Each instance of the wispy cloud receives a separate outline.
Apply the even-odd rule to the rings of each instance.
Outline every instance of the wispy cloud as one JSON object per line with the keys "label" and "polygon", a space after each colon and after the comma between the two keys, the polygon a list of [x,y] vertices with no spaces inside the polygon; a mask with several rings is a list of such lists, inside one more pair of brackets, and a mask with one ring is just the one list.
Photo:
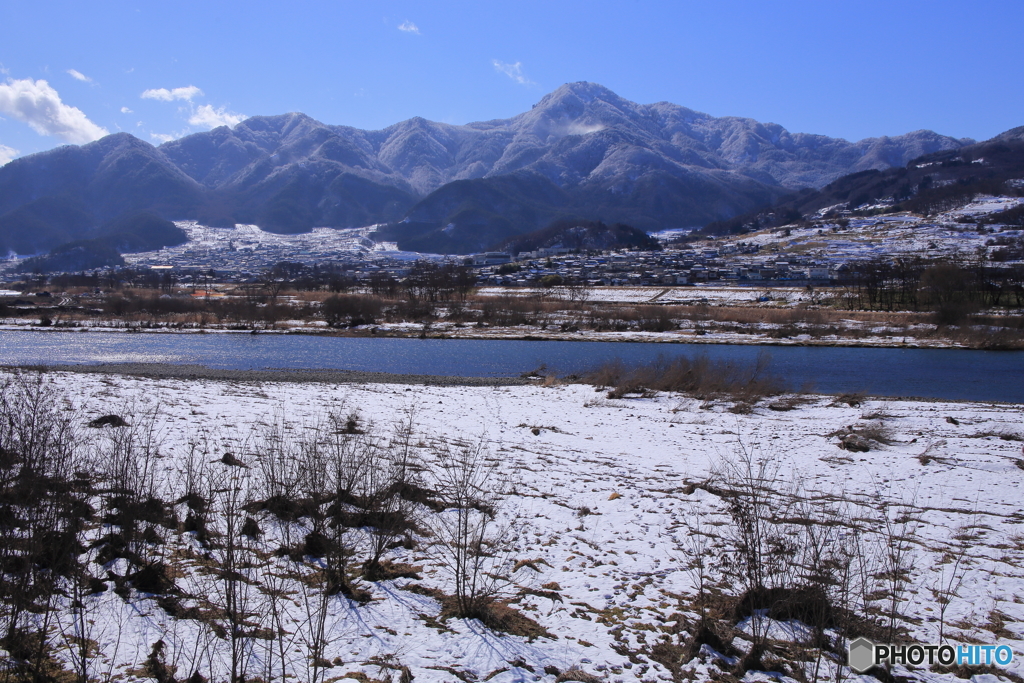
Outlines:
{"label": "wispy cloud", "polygon": [[420,34],[420,30],[417,25],[409,21],[405,21],[397,26],[398,30],[409,33]]}
{"label": "wispy cloud", "polygon": [[150,133],[150,137],[154,140],[159,144],[161,144],[175,140],[177,137],[172,134]]}
{"label": "wispy cloud", "polygon": [[12,161],[19,153],[19,150],[0,144],[0,167]]}
{"label": "wispy cloud", "polygon": [[239,114],[227,111],[225,108],[215,108],[211,105],[205,104],[197,107],[188,120],[189,125],[203,126],[211,128],[215,128],[221,126],[233,127],[248,117],[243,114]]}
{"label": "wispy cloud", "polygon": [[33,130],[42,135],[53,136],[74,144],[83,144],[95,140],[108,134],[106,129],[92,122],[80,109],[64,104],[59,95],[45,80],[22,79],[18,80],[9,79],[6,83],[0,85],[0,111],[27,123]]}
{"label": "wispy cloud", "polygon": [[77,80],[84,82],[91,83],[93,82],[91,78],[74,69],[68,69],[67,73]]}
{"label": "wispy cloud", "polygon": [[200,88],[192,85],[171,89],[162,88],[145,90],[140,97],[144,99],[151,99],[165,101],[181,100],[190,101],[194,98],[203,94]]}
{"label": "wispy cloud", "polygon": [[604,124],[596,123],[587,124],[575,121],[566,126],[565,131],[567,135],[586,135],[604,130],[605,128]]}
{"label": "wispy cloud", "polygon": [[120,110],[122,114],[126,114],[133,113],[133,110],[132,110],[126,106],[122,106]]}
{"label": "wispy cloud", "polygon": [[497,72],[503,73],[515,82],[521,85],[535,85],[535,83],[524,74],[521,61],[513,64],[506,63],[496,59],[491,63]]}

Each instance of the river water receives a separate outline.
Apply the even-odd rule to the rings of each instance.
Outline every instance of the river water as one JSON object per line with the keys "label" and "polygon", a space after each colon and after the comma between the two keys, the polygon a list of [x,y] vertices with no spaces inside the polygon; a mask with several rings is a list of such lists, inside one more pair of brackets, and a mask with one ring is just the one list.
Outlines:
{"label": "river water", "polygon": [[267,334],[178,334],[39,331],[0,331],[0,363],[12,365],[41,364],[150,363],[196,364],[218,369],[327,369],[416,374],[483,377],[516,376],[544,365],[561,375],[582,372],[617,357],[627,363],[640,363],[663,357],[707,355],[710,359],[752,364],[762,352],[770,355],[770,371],[783,377],[792,389],[810,386],[821,392],[866,391],[875,395],[1024,403],[1024,352],[935,349],[706,345],[552,341],[361,338]]}

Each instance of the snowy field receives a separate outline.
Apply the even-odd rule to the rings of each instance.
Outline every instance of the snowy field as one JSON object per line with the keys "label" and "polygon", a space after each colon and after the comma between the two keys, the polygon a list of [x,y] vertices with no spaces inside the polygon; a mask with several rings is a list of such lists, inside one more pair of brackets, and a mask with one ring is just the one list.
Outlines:
{"label": "snowy field", "polygon": [[[975,219],[1021,205],[1024,199],[1013,197],[980,196],[963,207],[928,218],[912,214],[882,215],[864,218],[850,218],[846,227],[832,225],[808,227],[788,226],[788,235],[780,228],[733,237],[729,241],[761,246],[762,250],[758,256],[791,254],[838,263],[889,256],[921,256],[927,258],[971,258],[992,248],[988,243],[992,235],[978,232],[974,225],[959,223],[958,219],[969,217]],[[1019,237],[1022,231],[1006,226],[989,226],[1007,237]]]}
{"label": "snowy field", "polygon": [[309,264],[326,262],[343,258],[372,260],[384,257],[401,260],[415,260],[421,258],[437,258],[431,255],[399,251],[394,243],[373,241],[367,237],[377,226],[345,229],[315,228],[309,232],[294,234],[279,234],[265,231],[254,225],[239,224],[233,228],[216,228],[201,225],[193,221],[178,221],[174,224],[189,236],[186,243],[153,251],[124,254],[127,265],[141,267],[174,263],[179,265],[198,264],[215,265],[219,267],[246,268],[257,271],[267,267],[277,260],[297,261]]}
{"label": "snowy field", "polygon": [[[586,303],[667,304],[692,305],[706,304],[713,305],[756,305],[770,301],[772,306],[789,305],[811,301],[812,297],[805,287],[789,287],[766,284],[759,286],[727,286],[704,284],[692,286],[654,287],[617,287],[599,286],[588,288],[586,298]],[[519,288],[483,287],[476,290],[477,295],[485,297],[504,297],[527,298],[536,297],[560,300],[571,300],[573,295],[568,289],[559,287],[545,288]]]}
{"label": "snowy field", "polygon": [[[97,455],[129,430],[152,436],[153,490],[166,500],[182,500],[187,469],[221,491],[241,490],[264,469],[263,435],[273,432],[292,447],[317,432],[332,413],[351,420],[352,432],[387,440],[405,423],[414,455],[424,463],[424,485],[436,484],[443,447],[479,447],[491,474],[495,528],[509,528],[488,568],[499,575],[495,594],[539,626],[532,637],[495,632],[474,619],[442,618],[440,595],[454,592],[436,520],[453,513],[422,509],[421,534],[386,552],[389,561],[415,566],[419,579],[353,580],[371,599],[363,605],[336,594],[324,603],[325,648],[319,670],[309,666],[314,581],[300,578],[317,567],[316,559],[279,556],[271,551],[303,531],[303,519],[288,525],[265,512],[253,513],[263,531],[246,568],[246,606],[261,624],[278,614],[285,637],[277,641],[249,637],[240,656],[250,676],[261,676],[268,665],[300,680],[398,680],[403,668],[418,681],[646,681],[675,680],[720,680],[759,632],[779,652],[795,652],[807,629],[795,622],[775,622],[761,612],[728,630],[730,656],[705,645],[689,663],[676,664],[698,621],[696,558],[703,557],[712,592],[735,597],[741,589],[725,568],[733,531],[723,490],[737,481],[723,473],[743,465],[743,452],[777,470],[769,493],[812,516],[837,511],[845,544],[856,535],[866,558],[880,559],[902,533],[907,571],[898,591],[898,625],[910,639],[936,643],[940,621],[950,642],[1010,645],[1016,656],[1008,671],[1024,674],[1024,514],[1021,507],[1023,412],[1018,405],[863,400],[852,405],[817,395],[769,410],[767,398],[747,414],[729,412],[730,403],[706,403],[672,394],[616,399],[582,385],[465,387],[388,384],[342,385],[167,380],[55,373],[44,376],[80,424],[109,413],[127,417],[130,426],[79,430]],[[133,589],[97,593],[86,598],[85,636],[96,643],[90,671],[100,680],[141,680],[156,642],[181,679],[197,671],[210,680],[227,680],[232,651],[216,617],[172,619],[153,596]],[[196,532],[177,533],[145,551],[170,565],[185,609],[215,601],[223,586],[212,566],[223,554],[202,544]],[[896,676],[955,682],[952,675],[896,666]],[[860,607],[876,613],[887,603],[864,584]],[[355,528],[348,537],[357,556],[364,556],[372,536]],[[839,440],[852,433],[871,446],[865,453],[841,449]],[[94,573],[125,574],[128,561],[116,559]],[[837,680],[827,656],[820,677]],[[93,541],[110,530],[100,524],[88,532]],[[746,673],[746,680],[769,681],[764,674]]]}

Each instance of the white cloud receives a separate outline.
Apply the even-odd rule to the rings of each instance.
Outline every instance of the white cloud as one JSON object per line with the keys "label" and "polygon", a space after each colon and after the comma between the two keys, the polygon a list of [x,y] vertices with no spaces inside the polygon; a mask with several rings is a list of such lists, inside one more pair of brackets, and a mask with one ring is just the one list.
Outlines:
{"label": "white cloud", "polygon": [[164,101],[183,100],[190,101],[195,97],[203,94],[200,88],[192,85],[171,89],[162,88],[156,89],[148,89],[141,94],[141,98],[146,99],[152,99]]}
{"label": "white cloud", "polygon": [[25,122],[39,134],[53,136],[74,144],[83,144],[107,135],[108,131],[89,120],[81,110],[63,103],[58,93],[44,80],[23,79],[19,80],[8,79],[6,83],[0,85],[0,111]]}
{"label": "white cloud", "polygon": [[133,110],[125,106],[122,106],[120,110],[122,114],[126,114],[133,113]]}
{"label": "white cloud", "polygon": [[413,23],[409,21],[405,21],[396,28],[401,31],[409,33],[420,34],[419,28]]}
{"label": "white cloud", "polygon": [[90,83],[93,82],[91,78],[74,69],[68,69],[67,73],[77,80]]}
{"label": "white cloud", "polygon": [[193,111],[188,121],[189,125],[202,126],[213,128],[221,126],[233,127],[247,118],[244,114],[240,114],[229,112],[224,108],[214,108],[212,105],[206,104],[198,107]]}
{"label": "white cloud", "polygon": [[177,139],[175,135],[171,134],[150,133],[150,137],[156,141],[160,144],[172,141]]}
{"label": "white cloud", "polygon": [[599,123],[587,124],[575,121],[566,126],[566,135],[586,135],[604,130],[605,126]]}
{"label": "white cloud", "polygon": [[[194,85],[170,89],[164,88],[147,90],[142,93],[141,98],[165,101],[184,100],[190,104],[179,107],[179,113],[188,113],[188,125],[209,128],[215,128],[221,126],[233,127],[248,117],[244,115],[229,111],[224,107],[215,107],[209,104],[196,105],[192,102],[193,98],[204,96],[203,91]],[[174,135],[151,133],[152,137],[160,142],[164,142],[181,137],[189,131]],[[128,113],[124,107],[121,112]]]}
{"label": "white cloud", "polygon": [[1,144],[0,145],[0,167],[12,161],[19,153],[19,150],[14,149]]}
{"label": "white cloud", "polygon": [[523,72],[521,61],[513,64],[505,63],[496,59],[491,61],[496,71],[503,73],[517,83],[523,85],[536,85]]}

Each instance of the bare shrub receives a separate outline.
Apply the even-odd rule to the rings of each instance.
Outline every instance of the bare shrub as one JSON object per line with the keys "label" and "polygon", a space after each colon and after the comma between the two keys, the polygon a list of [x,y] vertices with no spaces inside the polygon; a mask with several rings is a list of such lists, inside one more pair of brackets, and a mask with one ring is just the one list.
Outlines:
{"label": "bare shrub", "polygon": [[324,318],[330,326],[354,326],[374,323],[381,315],[384,309],[384,301],[381,297],[370,295],[346,294],[338,294],[327,297],[321,304],[321,312]]}
{"label": "bare shrub", "polygon": [[672,312],[667,307],[661,306],[641,306],[637,308],[637,327],[640,331],[661,332],[673,330],[678,327],[671,317]]}
{"label": "bare shrub", "polygon": [[300,494],[302,471],[298,445],[292,439],[288,438],[283,416],[279,415],[255,436],[250,448],[260,471],[259,486],[259,495],[263,502],[262,507],[284,521],[294,521],[297,517],[297,505],[296,501]]}
{"label": "bare shrub", "polygon": [[753,598],[762,590],[786,586],[790,578],[795,549],[792,539],[776,524],[776,520],[787,516],[783,508],[787,505],[782,490],[787,485],[781,474],[781,465],[774,454],[757,453],[740,442],[731,456],[719,459],[713,470],[713,479],[720,481],[725,491],[731,523],[728,539],[732,552],[728,558],[726,568],[743,590]]}
{"label": "bare shrub", "polygon": [[[690,522],[691,535],[684,549],[691,557],[689,568],[698,589],[697,605],[703,625],[697,628],[709,638],[716,637],[705,620],[710,572],[720,571],[726,583],[737,587],[732,608],[733,619],[748,618],[752,646],[738,666],[741,671],[764,668],[762,657],[775,647],[766,638],[767,618],[782,621],[797,620],[809,628],[794,644],[802,654],[798,657],[782,656],[790,661],[788,673],[804,681],[816,681],[833,673],[840,678],[846,642],[860,634],[879,639],[883,632],[873,625],[871,614],[890,613],[894,608],[891,596],[902,599],[909,559],[908,538],[891,526],[892,534],[883,534],[880,550],[889,552],[888,564],[876,562],[876,555],[866,546],[846,504],[838,496],[809,492],[801,481],[784,478],[776,455],[757,452],[740,444],[729,456],[719,459],[712,474],[721,486],[715,489],[727,504],[730,521],[721,537],[727,549],[720,567],[707,564],[707,540],[700,538],[701,521]],[[887,601],[879,610],[878,601]]]}
{"label": "bare shrub", "polygon": [[976,530],[979,516],[975,513],[969,521],[959,526],[951,535],[953,542],[941,561],[942,567],[931,590],[938,605],[939,615],[939,625],[938,638],[940,643],[944,641],[947,611],[954,599],[960,597],[960,591],[969,567],[969,552],[978,538]]}
{"label": "bare shrub", "polygon": [[864,438],[879,444],[888,445],[894,444],[893,431],[890,427],[880,420],[875,420],[854,429],[855,433]]}
{"label": "bare shrub", "polygon": [[614,359],[599,366],[585,375],[585,381],[597,387],[613,387],[619,384],[620,380],[628,371],[621,359]]}
{"label": "bare shrub", "polygon": [[[794,581],[797,590],[793,596],[798,602],[795,616],[811,628],[801,645],[812,658],[813,664],[805,673],[812,683],[816,683],[822,675],[822,667],[834,666],[838,672],[844,647],[860,620],[856,613],[858,589],[856,566],[863,551],[858,534],[854,528],[849,511],[844,503],[810,499],[804,492],[792,510],[791,524],[798,525],[798,553],[796,561],[797,571]],[[825,653],[831,651],[831,661],[825,661]]]}
{"label": "bare shrub", "polygon": [[165,522],[165,507],[156,480],[161,436],[157,427],[160,413],[159,405],[144,406],[126,406],[119,412],[127,418],[101,429],[94,440],[92,457],[93,469],[106,486],[106,522],[119,525],[122,534],[140,557],[145,556],[145,545],[137,535],[139,522],[158,524]]}
{"label": "bare shrub", "polygon": [[495,326],[515,326],[527,324],[536,319],[538,308],[543,311],[543,307],[539,300],[516,296],[510,293],[504,293],[499,296],[486,299],[481,305],[481,320]]}
{"label": "bare shrub", "polygon": [[[88,576],[82,559],[84,526],[94,517],[88,502],[92,477],[83,446],[79,410],[63,400],[57,388],[44,374],[18,374],[0,382],[0,577],[0,646],[10,654],[5,672],[19,680],[46,680],[61,673],[58,660],[54,659],[55,632],[67,631],[60,614],[65,595],[78,593]],[[87,603],[81,602],[73,611],[72,621],[78,624],[83,637],[88,631]],[[79,677],[89,674],[86,651],[76,646],[71,653]]]}
{"label": "bare shrub", "polygon": [[402,570],[383,563],[384,554],[402,538],[416,528],[416,506],[408,493],[421,489],[419,476],[422,466],[415,448],[412,415],[405,420],[396,425],[392,435],[385,440],[368,442],[361,454],[360,473],[353,490],[353,501],[359,511],[354,522],[368,531],[368,548],[364,565],[364,578],[373,581],[387,578]]}
{"label": "bare shrub", "polygon": [[[886,642],[897,642],[909,603],[906,599],[912,580],[911,574],[916,556],[914,545],[920,523],[914,516],[916,493],[911,492],[908,497],[895,502],[886,496],[876,486],[876,525],[879,534],[878,545],[879,566],[873,577],[876,582],[876,590],[868,596],[881,603],[880,613],[884,620]],[[865,605],[866,611],[873,611],[870,605]]]}
{"label": "bare shrub", "polygon": [[454,604],[453,615],[462,618],[477,618],[486,623],[490,619],[489,610],[508,590],[514,570],[514,547],[519,531],[511,518],[499,518],[499,507],[502,502],[498,492],[504,489],[503,476],[496,464],[488,459],[489,453],[482,440],[472,444],[441,441],[434,443],[430,475],[433,485],[444,505],[443,510],[425,519],[425,523],[432,533],[435,558],[443,571],[450,579]]}

